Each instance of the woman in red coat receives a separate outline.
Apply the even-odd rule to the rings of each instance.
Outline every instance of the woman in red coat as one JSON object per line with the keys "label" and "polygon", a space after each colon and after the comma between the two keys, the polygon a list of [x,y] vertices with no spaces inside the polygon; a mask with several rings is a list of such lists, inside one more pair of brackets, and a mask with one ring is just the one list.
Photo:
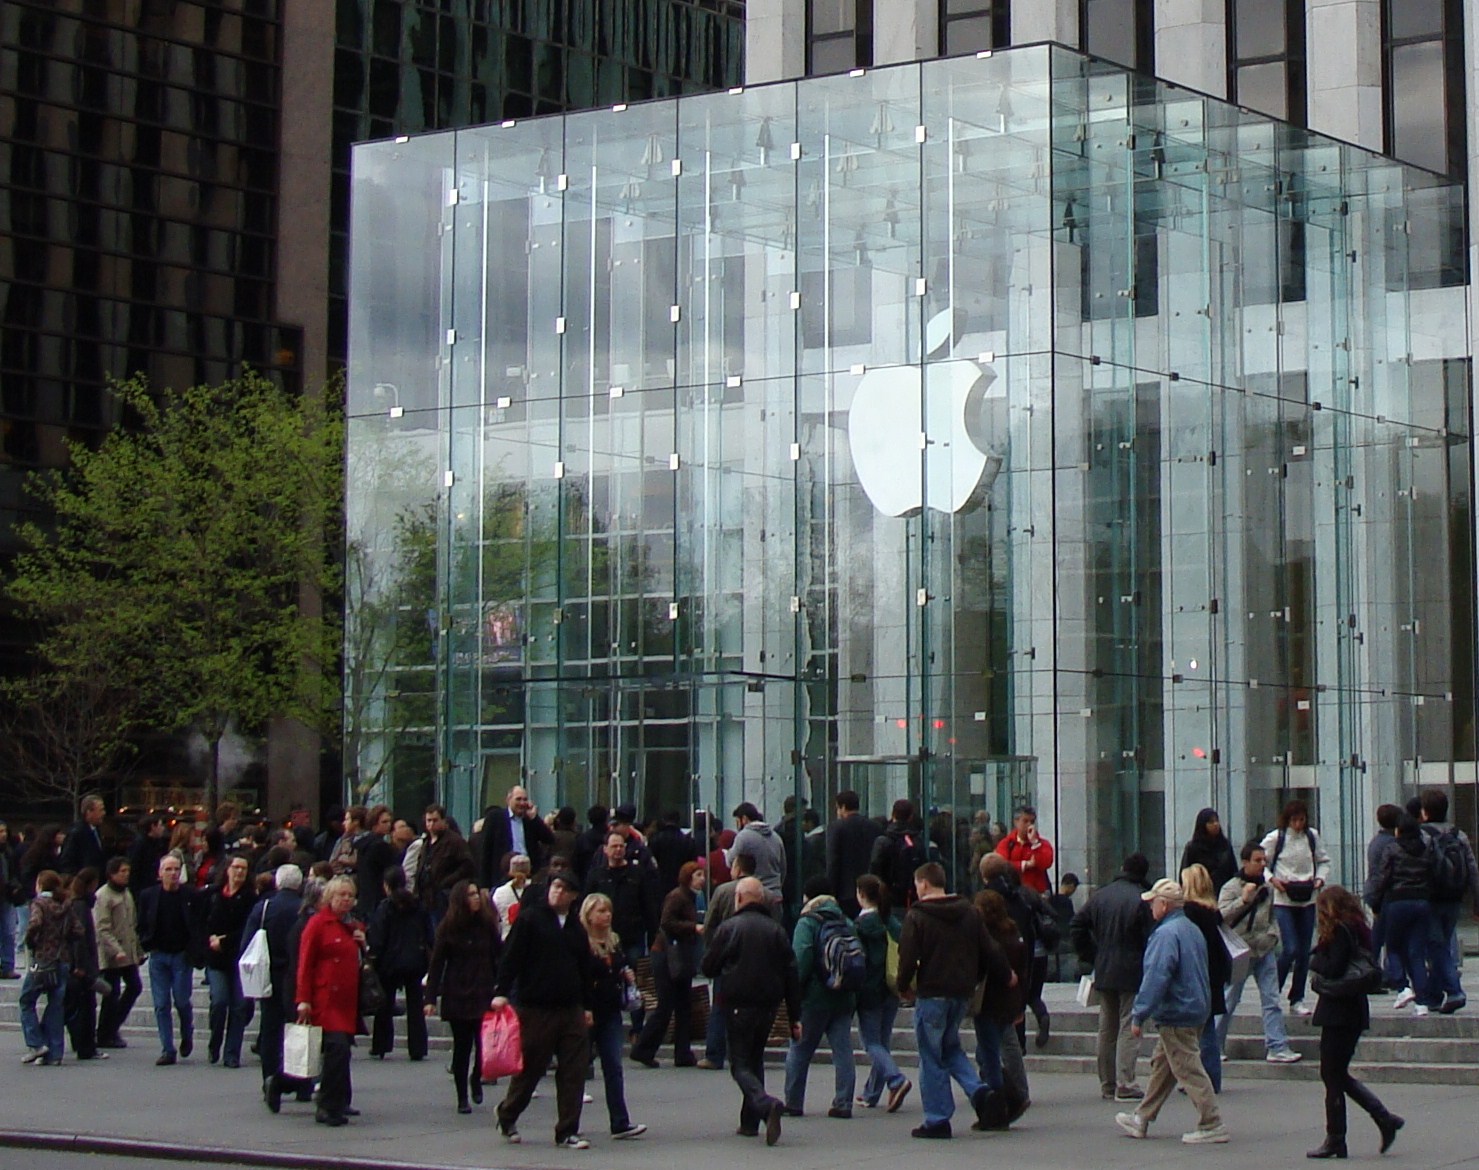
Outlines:
{"label": "woman in red coat", "polygon": [[355,1111],[351,1109],[350,1051],[352,1036],[361,1029],[358,1013],[359,977],[364,931],[351,917],[357,894],[355,882],[346,876],[332,879],[325,888],[322,907],[304,927],[299,945],[299,958],[296,985],[298,1023],[315,1025],[323,1029],[323,1064],[317,1122],[341,1127]]}

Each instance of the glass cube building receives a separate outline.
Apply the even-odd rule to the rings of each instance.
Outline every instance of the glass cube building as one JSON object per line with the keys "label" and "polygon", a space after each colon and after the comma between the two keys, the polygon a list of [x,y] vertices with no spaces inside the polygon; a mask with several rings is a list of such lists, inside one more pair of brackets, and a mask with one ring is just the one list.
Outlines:
{"label": "glass cube building", "polygon": [[968,866],[967,826],[1032,803],[1065,868],[1104,881],[1133,847],[1170,866],[1200,807],[1217,806],[1236,842],[1268,828],[1286,798],[1304,796],[1340,871],[1354,876],[1376,805],[1429,783],[1452,785],[1471,816],[1474,773],[1471,463],[1465,291],[1443,275],[1462,268],[1462,187],[1429,173],[1057,47],[1036,46],[363,145],[354,151],[351,280],[346,751],[357,768],[354,796],[412,808],[438,794],[465,824],[522,782],[541,808],[632,801],[646,815],[757,803],[774,822],[793,795],[829,816],[836,791],[853,788],[873,816],[908,795],[926,812],[959,873]]}

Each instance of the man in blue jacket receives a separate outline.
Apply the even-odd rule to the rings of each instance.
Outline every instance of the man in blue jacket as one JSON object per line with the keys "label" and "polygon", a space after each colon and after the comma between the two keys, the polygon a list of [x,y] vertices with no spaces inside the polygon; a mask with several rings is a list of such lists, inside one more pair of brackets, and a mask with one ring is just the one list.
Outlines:
{"label": "man in blue jacket", "polygon": [[1158,1041],[1152,1057],[1151,1075],[1146,1095],[1134,1112],[1117,1113],[1116,1122],[1129,1137],[1142,1139],[1179,1082],[1200,1114],[1198,1128],[1182,1135],[1183,1144],[1227,1143],[1229,1134],[1220,1117],[1213,1088],[1200,1060],[1199,1037],[1210,1013],[1211,1001],[1207,945],[1200,929],[1184,915],[1184,892],[1178,883],[1163,878],[1141,897],[1149,904],[1156,924],[1145,949],[1143,978],[1132,1010],[1132,1034],[1139,1038],[1146,1020],[1154,1017],[1158,1026]]}

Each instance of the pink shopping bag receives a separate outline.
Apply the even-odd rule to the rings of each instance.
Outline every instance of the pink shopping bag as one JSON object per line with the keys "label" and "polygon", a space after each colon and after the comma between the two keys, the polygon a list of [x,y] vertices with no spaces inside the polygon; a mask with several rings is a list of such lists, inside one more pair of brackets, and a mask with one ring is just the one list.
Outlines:
{"label": "pink shopping bag", "polygon": [[511,1005],[497,1010],[491,1010],[484,1015],[481,1028],[481,1079],[485,1084],[505,1077],[516,1075],[522,1071],[523,1063],[520,1023],[516,1012]]}

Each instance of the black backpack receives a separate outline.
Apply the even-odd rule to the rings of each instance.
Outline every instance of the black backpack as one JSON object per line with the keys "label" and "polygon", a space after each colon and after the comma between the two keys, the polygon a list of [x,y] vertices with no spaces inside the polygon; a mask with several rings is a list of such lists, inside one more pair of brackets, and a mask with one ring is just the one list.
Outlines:
{"label": "black backpack", "polygon": [[1451,827],[1441,832],[1425,832],[1431,859],[1431,874],[1432,896],[1435,901],[1457,901],[1462,899],[1468,885],[1467,865],[1463,843],[1456,828]]}

